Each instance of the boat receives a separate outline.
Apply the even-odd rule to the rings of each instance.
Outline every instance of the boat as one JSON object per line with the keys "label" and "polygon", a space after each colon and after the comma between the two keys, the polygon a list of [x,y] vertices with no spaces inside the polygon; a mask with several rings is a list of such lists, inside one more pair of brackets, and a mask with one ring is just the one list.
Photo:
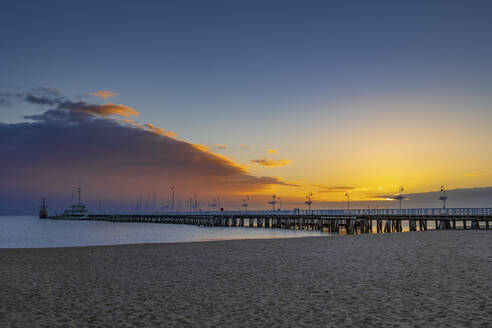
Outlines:
{"label": "boat", "polygon": [[[81,203],[81,189],[80,187],[75,190],[76,191],[78,195],[78,203],[72,205],[61,214],[60,215],[56,215],[51,219],[70,220],[77,220],[84,219],[88,218],[88,211],[85,206],[85,205]],[[72,195],[73,197],[73,192]]]}
{"label": "boat", "polygon": [[41,206],[39,212],[39,219],[46,219],[48,218],[47,203],[46,198],[42,198],[41,202]]}

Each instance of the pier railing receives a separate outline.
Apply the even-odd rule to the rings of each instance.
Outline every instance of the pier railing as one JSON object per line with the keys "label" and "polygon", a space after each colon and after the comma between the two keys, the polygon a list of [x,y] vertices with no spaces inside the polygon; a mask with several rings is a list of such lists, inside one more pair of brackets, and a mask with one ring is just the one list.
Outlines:
{"label": "pier railing", "polygon": [[338,210],[325,210],[303,211],[303,214],[322,215],[346,215],[369,216],[443,216],[488,216],[492,215],[492,208],[417,208],[415,209],[360,209]]}
{"label": "pier railing", "polygon": [[271,216],[301,215],[312,216],[399,216],[418,217],[453,216],[457,217],[468,216],[492,216],[492,208],[415,208],[411,209],[349,209],[341,210],[337,209],[317,210],[289,210],[267,211],[197,211],[189,212],[185,211],[171,212],[167,211],[161,212],[146,212],[132,213],[139,215],[151,215],[156,214],[160,215],[199,216],[207,215],[220,216],[262,216],[266,215]]}
{"label": "pier railing", "polygon": [[[408,225],[408,231],[424,231],[430,228],[442,230],[449,229],[477,230],[482,229],[490,230],[492,219],[492,208],[422,208],[420,209],[364,209],[330,210],[312,210],[250,211],[225,211],[163,212],[145,212],[121,214],[92,214],[79,219],[115,222],[166,223],[167,224],[184,224],[213,227],[245,227],[320,230],[318,231],[357,233],[379,233],[402,232]],[[63,216],[55,216],[51,219],[67,219]]]}

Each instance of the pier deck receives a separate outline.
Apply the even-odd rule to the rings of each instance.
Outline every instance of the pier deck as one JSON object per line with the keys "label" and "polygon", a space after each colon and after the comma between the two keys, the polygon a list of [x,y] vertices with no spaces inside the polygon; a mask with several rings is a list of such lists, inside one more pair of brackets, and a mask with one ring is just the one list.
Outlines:
{"label": "pier deck", "polygon": [[128,214],[90,214],[86,220],[117,222],[133,222],[179,224],[184,224],[204,226],[267,228],[318,230],[330,232],[344,232],[349,234],[374,233],[387,233],[407,231],[423,231],[431,229],[443,230],[448,229],[491,229],[492,224],[492,208],[461,208],[451,209],[407,209],[401,210],[383,209],[324,210],[302,211],[266,211],[236,212],[232,211],[218,212],[191,212]]}

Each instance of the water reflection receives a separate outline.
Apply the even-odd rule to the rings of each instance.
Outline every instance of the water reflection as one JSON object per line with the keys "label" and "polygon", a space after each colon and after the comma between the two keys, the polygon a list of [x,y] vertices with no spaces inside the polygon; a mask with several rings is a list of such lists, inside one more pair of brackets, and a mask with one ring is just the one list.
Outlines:
{"label": "water reflection", "polygon": [[27,248],[50,247],[85,246],[144,243],[160,243],[240,239],[277,238],[285,238],[330,235],[317,231],[272,229],[257,229],[234,227],[218,227],[208,228],[189,225],[159,224],[149,223],[115,223],[96,221],[73,221],[41,220],[36,217],[26,216],[0,216],[0,248]]}

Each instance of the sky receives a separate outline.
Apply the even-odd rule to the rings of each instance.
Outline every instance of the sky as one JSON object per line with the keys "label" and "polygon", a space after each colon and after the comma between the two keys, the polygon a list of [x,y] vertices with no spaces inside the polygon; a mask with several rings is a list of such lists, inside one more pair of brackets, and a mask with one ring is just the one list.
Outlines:
{"label": "sky", "polygon": [[448,207],[492,207],[492,62],[492,26],[490,1],[205,1],[6,1],[0,3],[0,213],[32,212],[43,196],[57,209],[71,203],[71,190],[82,185],[86,203],[114,210],[128,210],[156,195],[158,207],[168,206],[172,184],[181,209],[196,194],[203,209],[218,196],[226,209],[238,209],[243,199],[251,204],[250,208],[266,209],[273,193],[282,199],[285,208],[304,207],[305,196],[312,191],[313,208],[344,208],[348,194],[354,207],[396,207],[391,198],[402,185],[407,196],[404,207],[439,207],[438,192],[443,184],[449,193]]}

